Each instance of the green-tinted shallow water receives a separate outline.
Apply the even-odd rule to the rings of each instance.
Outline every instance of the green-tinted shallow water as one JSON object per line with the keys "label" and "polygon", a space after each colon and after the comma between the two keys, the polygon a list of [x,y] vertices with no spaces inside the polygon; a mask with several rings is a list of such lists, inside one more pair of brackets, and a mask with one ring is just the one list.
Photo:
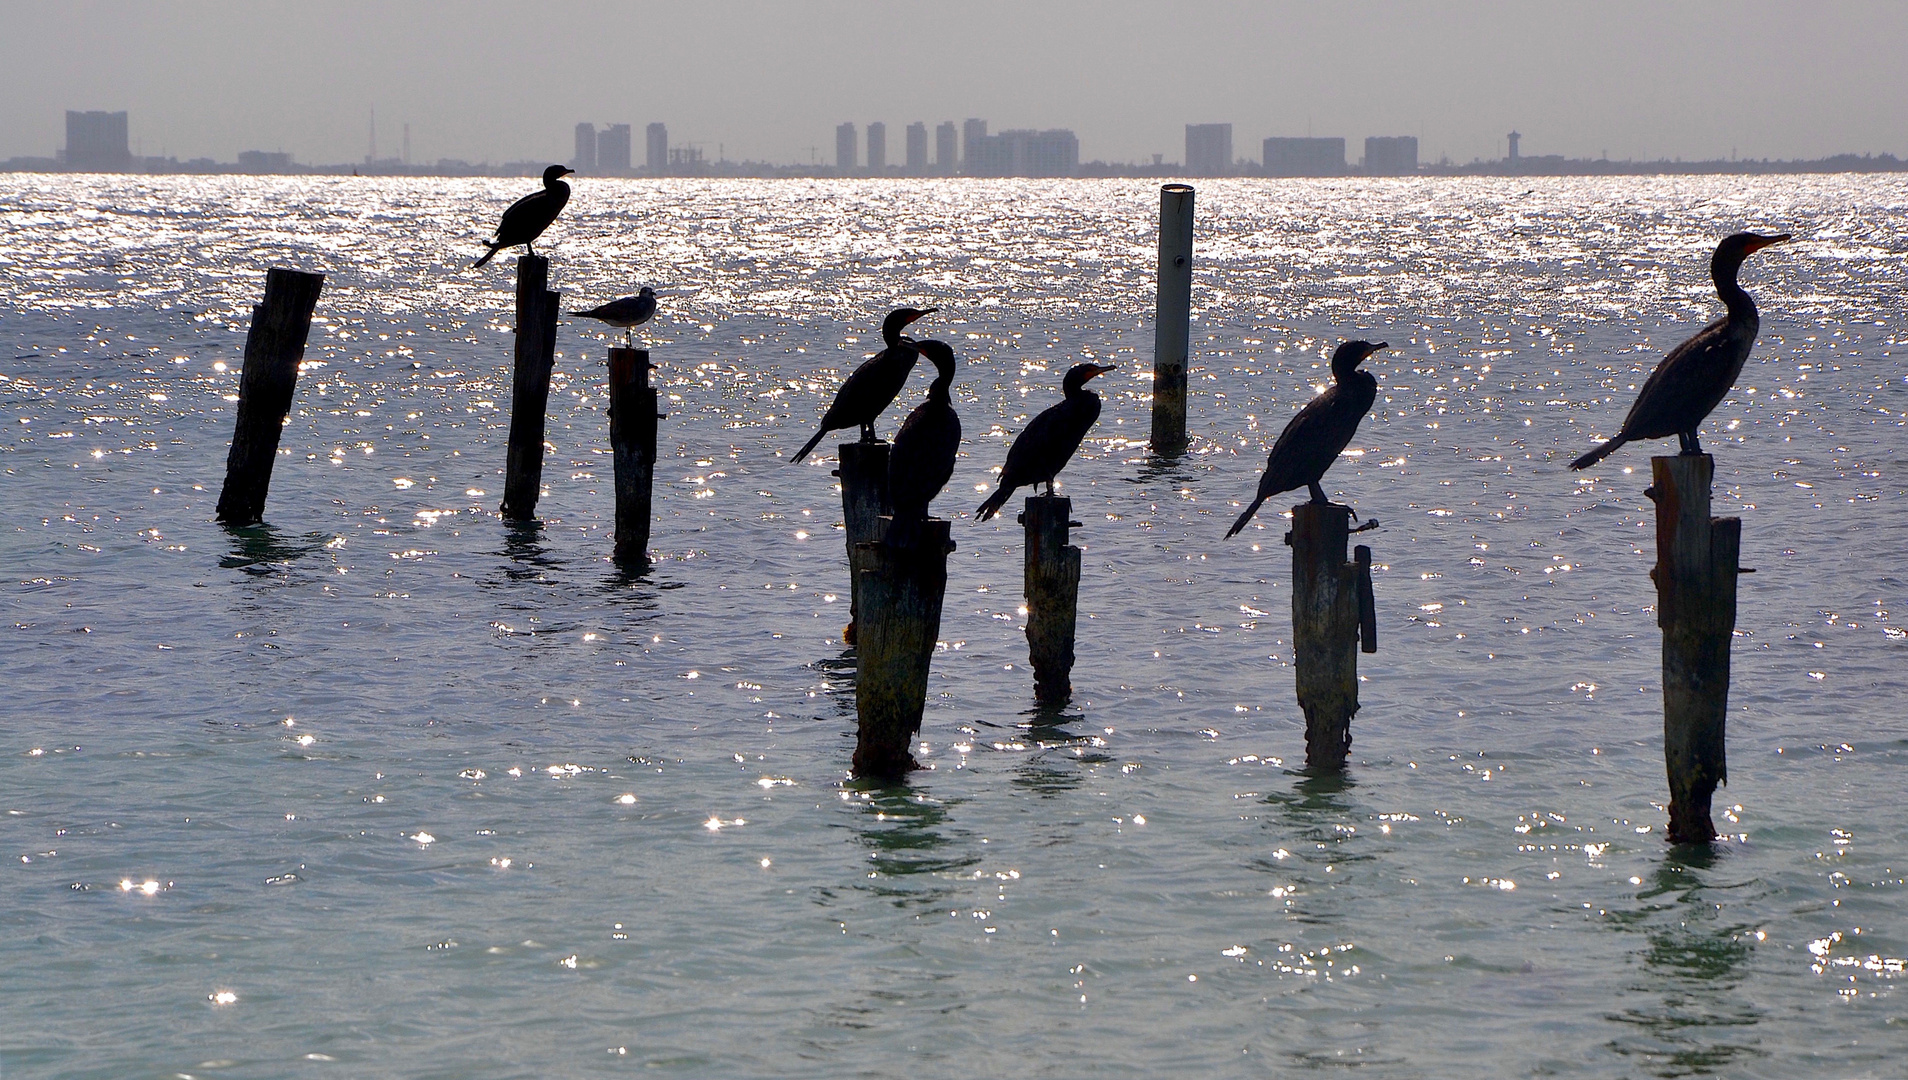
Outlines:
{"label": "green-tinted shallow water", "polygon": [[[1901,1076],[1908,1049],[1903,960],[1908,954],[1908,602],[1902,284],[1908,186],[1889,178],[1202,184],[1190,456],[1165,466],[1146,458],[1154,187],[1139,183],[585,182],[545,245],[568,306],[660,283],[677,289],[650,337],[666,393],[652,575],[614,571],[602,345],[594,324],[565,322],[559,347],[540,530],[510,529],[496,517],[509,403],[509,266],[467,272],[474,236],[521,182],[0,177],[0,562],[6,573],[0,644],[0,1076],[1278,1076],[1347,1067],[1368,1076]],[[967,446],[941,510],[960,516],[917,776],[904,791],[845,787],[854,718],[839,503],[827,459],[786,466],[889,305],[939,305],[922,330],[956,345]],[[1758,352],[1704,434],[1718,461],[1717,512],[1742,515],[1745,563],[1730,709],[1729,841],[1703,856],[1665,846],[1658,671],[1645,445],[1582,477],[1563,464],[1614,428],[1648,367],[1717,310],[1704,270],[1715,238],[1742,227],[1796,232],[1743,274],[1764,312]],[[1276,506],[1236,540],[1220,540],[1280,426],[1324,378],[1327,350],[1346,335],[1387,339],[1378,406],[1326,487],[1374,517],[1381,652],[1367,658],[1348,777],[1308,780],[1289,664],[1289,570]],[[1086,357],[1117,362],[1099,429],[1064,479],[1086,552],[1074,707],[1034,714],[1021,625],[1019,530],[970,518],[1010,438]],[[262,530],[214,527],[244,331],[268,264],[329,274]]]}

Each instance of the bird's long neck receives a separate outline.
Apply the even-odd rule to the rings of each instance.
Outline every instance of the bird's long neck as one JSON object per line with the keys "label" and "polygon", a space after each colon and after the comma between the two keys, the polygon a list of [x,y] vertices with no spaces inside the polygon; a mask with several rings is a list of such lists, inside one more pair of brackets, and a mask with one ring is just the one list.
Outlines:
{"label": "bird's long neck", "polygon": [[1745,323],[1753,325],[1758,321],[1758,311],[1752,298],[1738,283],[1738,273],[1743,260],[1739,257],[1731,258],[1719,254],[1712,262],[1712,277],[1718,294],[1725,305],[1732,323]]}
{"label": "bird's long neck", "polygon": [[954,378],[954,374],[950,371],[941,373],[929,386],[928,400],[934,402],[951,403],[951,384]]}

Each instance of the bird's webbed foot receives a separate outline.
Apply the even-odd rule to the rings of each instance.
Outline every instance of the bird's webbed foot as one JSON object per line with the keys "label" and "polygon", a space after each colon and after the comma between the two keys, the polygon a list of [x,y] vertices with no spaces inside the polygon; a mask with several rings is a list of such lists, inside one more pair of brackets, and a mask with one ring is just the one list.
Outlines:
{"label": "bird's webbed foot", "polygon": [[1318,504],[1327,504],[1329,501],[1318,482],[1309,482],[1308,487],[1310,495],[1310,502]]}

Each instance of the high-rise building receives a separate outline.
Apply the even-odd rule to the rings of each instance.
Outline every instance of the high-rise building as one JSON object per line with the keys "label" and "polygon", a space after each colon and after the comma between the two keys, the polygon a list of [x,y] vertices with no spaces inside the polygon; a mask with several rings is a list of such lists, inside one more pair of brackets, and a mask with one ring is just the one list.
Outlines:
{"label": "high-rise building", "polygon": [[590,172],[595,170],[597,161],[597,139],[595,127],[592,123],[577,123],[574,132],[574,152],[570,167],[581,172]]}
{"label": "high-rise building", "polygon": [[878,174],[885,171],[887,162],[885,136],[885,123],[877,121],[868,124],[866,130],[867,157],[866,162],[868,170],[872,173]]}
{"label": "high-rise building", "polygon": [[959,158],[957,128],[951,120],[938,125],[936,131],[936,169],[942,174],[951,175],[958,170]]}
{"label": "high-rise building", "polygon": [[290,172],[293,164],[292,154],[285,152],[241,151],[237,157],[237,165],[243,172],[265,174],[281,174]]}
{"label": "high-rise building", "polygon": [[908,125],[906,132],[906,169],[910,175],[924,175],[927,171],[927,131],[925,123],[917,121]]}
{"label": "high-rise building", "polygon": [[1266,175],[1287,177],[1304,176],[1337,176],[1346,173],[1345,142],[1344,138],[1299,138],[1274,137],[1263,140],[1262,161]]}
{"label": "high-rise building", "polygon": [[966,145],[965,171],[968,175],[983,176],[1054,177],[1069,176],[1077,172],[1079,158],[1078,139],[1070,130],[1058,129],[1039,131],[1022,129],[1004,131],[995,135],[970,138]]}
{"label": "high-rise building", "polygon": [[79,111],[68,110],[66,114],[66,167],[74,171],[121,171],[131,167],[128,130],[128,112]]}
{"label": "high-rise building", "polygon": [[661,176],[667,174],[669,163],[668,135],[666,125],[660,122],[653,122],[646,126],[646,168],[651,175]]}
{"label": "high-rise building", "polygon": [[1381,176],[1412,175],[1418,171],[1418,145],[1416,136],[1397,136],[1393,137],[1366,137],[1364,170],[1367,175]]}
{"label": "high-rise building", "polygon": [[981,144],[987,139],[987,122],[983,119],[967,118],[962,125],[962,172],[973,174],[978,152],[982,152]]}
{"label": "high-rise building", "polygon": [[838,126],[836,134],[836,166],[839,171],[845,173],[853,171],[857,168],[857,138],[855,125],[850,121]]}
{"label": "high-rise building", "polygon": [[1232,126],[1229,122],[1208,124],[1188,124],[1185,128],[1185,152],[1184,167],[1187,174],[1194,176],[1223,176],[1233,172],[1232,145]]}
{"label": "high-rise building", "polygon": [[595,153],[595,167],[597,172],[606,175],[626,175],[631,169],[631,126],[627,124],[606,125],[597,135]]}

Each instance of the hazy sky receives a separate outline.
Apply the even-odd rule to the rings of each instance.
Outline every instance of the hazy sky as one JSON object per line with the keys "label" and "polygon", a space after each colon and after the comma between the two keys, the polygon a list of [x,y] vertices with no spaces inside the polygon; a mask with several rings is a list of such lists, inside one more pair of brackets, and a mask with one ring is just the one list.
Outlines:
{"label": "hazy sky", "polygon": [[568,160],[576,121],[634,123],[665,121],[674,143],[699,142],[710,156],[792,162],[832,160],[835,123],[886,121],[891,161],[900,156],[905,123],[984,117],[995,131],[1011,127],[1072,127],[1085,160],[1181,159],[1185,122],[1231,121],[1236,155],[1255,158],[1266,135],[1345,135],[1355,159],[1367,134],[1418,134],[1421,160],[1502,157],[1504,132],[1521,130],[1524,154],[1629,157],[1814,157],[1840,151],[1908,153],[1908,0],[1556,0],[1332,3],[1315,0],[1010,0],[612,3],[523,0],[462,3],[0,0],[0,156],[49,155],[64,142],[64,109],[129,109],[135,152],[232,160],[240,149],[289,150],[302,162],[346,162],[365,156],[369,111],[376,106],[381,155],[396,154],[403,123],[411,124],[413,160]]}

